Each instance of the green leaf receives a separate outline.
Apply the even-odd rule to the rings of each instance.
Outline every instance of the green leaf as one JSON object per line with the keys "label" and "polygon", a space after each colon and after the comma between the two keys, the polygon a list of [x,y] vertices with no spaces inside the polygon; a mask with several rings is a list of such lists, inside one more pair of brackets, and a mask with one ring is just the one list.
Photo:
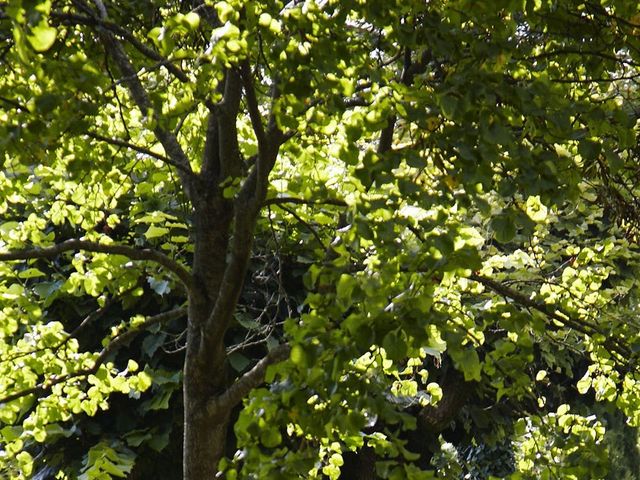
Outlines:
{"label": "green leaf", "polygon": [[586,394],[588,390],[589,390],[592,384],[592,379],[587,372],[577,383],[576,386],[577,389],[580,394]]}
{"label": "green leaf", "polygon": [[338,280],[336,287],[337,296],[337,300],[343,308],[347,308],[351,305],[352,301],[351,296],[358,282],[351,276],[346,274],[342,274]]}
{"label": "green leaf", "polygon": [[242,372],[251,364],[251,360],[243,354],[235,352],[228,356],[229,363],[236,372]]}
{"label": "green leaf", "polygon": [[529,217],[534,221],[539,223],[545,221],[547,217],[548,211],[547,207],[540,202],[540,196],[530,196],[526,202],[526,212]]}
{"label": "green leaf", "polygon": [[36,268],[30,268],[19,272],[18,277],[20,278],[27,279],[40,277],[45,276],[45,273],[41,271]]}
{"label": "green leaf", "polygon": [[515,222],[512,216],[507,214],[499,214],[492,219],[491,224],[494,234],[496,240],[501,243],[507,243],[515,237],[516,233],[516,227]]}
{"label": "green leaf", "polygon": [[401,361],[406,357],[407,353],[407,345],[402,335],[397,330],[389,332],[384,338],[382,346],[387,353],[388,358],[394,361]]}
{"label": "green leaf", "polygon": [[161,237],[169,233],[169,229],[164,227],[160,227],[155,225],[150,225],[146,232],[144,234],[147,239],[152,239],[156,238]]}
{"label": "green leaf", "polygon": [[279,431],[273,428],[268,428],[270,429],[263,430],[260,435],[260,440],[263,445],[268,448],[274,448],[282,443],[282,437]]}
{"label": "green leaf", "polygon": [[53,27],[46,24],[46,22],[42,22],[31,29],[31,34],[27,36],[27,38],[33,49],[38,52],[45,52],[50,49],[56,40],[57,30]]}
{"label": "green leaf", "polygon": [[292,362],[297,365],[302,366],[307,366],[307,358],[308,358],[307,354],[302,346],[296,344],[291,348],[290,357]]}
{"label": "green leaf", "polygon": [[456,116],[459,104],[459,99],[451,94],[445,94],[438,97],[438,102],[440,106],[441,110],[443,114],[447,119],[452,120]]}
{"label": "green leaf", "polygon": [[182,17],[183,24],[192,30],[196,30],[199,26],[200,22],[200,17],[197,13],[192,11],[188,13]]}
{"label": "green leaf", "polygon": [[460,350],[451,348],[450,353],[456,363],[457,368],[464,374],[465,381],[482,381],[481,373],[482,367],[476,350],[472,348],[467,348]]}

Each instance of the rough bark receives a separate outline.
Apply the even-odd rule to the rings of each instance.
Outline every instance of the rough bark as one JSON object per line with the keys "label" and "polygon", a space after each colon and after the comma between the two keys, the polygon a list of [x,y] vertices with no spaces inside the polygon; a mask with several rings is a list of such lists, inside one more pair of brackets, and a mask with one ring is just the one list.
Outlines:
{"label": "rough bark", "polygon": [[217,464],[224,451],[229,413],[216,416],[208,415],[205,408],[208,399],[221,393],[226,387],[226,365],[223,338],[220,338],[216,345],[205,346],[203,329],[217,299],[225,268],[231,216],[228,208],[225,210],[220,202],[213,202],[209,205],[203,205],[195,210],[196,233],[195,237],[194,268],[195,287],[189,299],[189,316],[187,348],[185,359],[183,387],[184,407],[183,472],[185,480],[196,480],[213,478],[217,470]]}

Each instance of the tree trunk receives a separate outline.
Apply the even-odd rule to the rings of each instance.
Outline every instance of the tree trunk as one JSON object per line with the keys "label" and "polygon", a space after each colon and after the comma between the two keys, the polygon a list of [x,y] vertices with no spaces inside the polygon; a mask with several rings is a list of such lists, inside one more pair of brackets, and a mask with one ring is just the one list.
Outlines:
{"label": "tree trunk", "polygon": [[183,480],[206,480],[214,478],[218,470],[218,463],[224,454],[230,413],[225,411],[213,416],[207,413],[206,404],[212,398],[222,393],[228,386],[228,379],[224,335],[217,338],[214,345],[204,342],[204,330],[215,305],[226,266],[226,255],[229,241],[233,209],[223,201],[217,199],[195,206],[195,237],[193,271],[195,287],[189,298],[189,315],[185,361],[183,373],[184,419]]}
{"label": "tree trunk", "polygon": [[206,414],[206,402],[211,398],[210,387],[224,380],[224,360],[220,363],[211,365],[209,369],[200,368],[206,365],[193,365],[193,358],[187,355],[183,387],[184,401],[184,434],[183,467],[184,480],[197,480],[214,479],[218,469],[218,464],[224,453],[230,412],[224,412],[217,416]]}

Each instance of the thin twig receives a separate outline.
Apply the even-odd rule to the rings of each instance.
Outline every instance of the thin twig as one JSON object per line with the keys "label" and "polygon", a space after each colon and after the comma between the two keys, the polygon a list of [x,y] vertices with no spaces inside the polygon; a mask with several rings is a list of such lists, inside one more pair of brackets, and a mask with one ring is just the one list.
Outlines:
{"label": "thin twig", "polygon": [[164,162],[178,169],[182,169],[184,172],[184,167],[180,164],[175,163],[173,160],[163,155],[157,153],[147,148],[130,143],[124,140],[104,136],[95,132],[88,131],[83,134],[89,137],[119,147],[124,147],[154,158]]}
{"label": "thin twig", "polygon": [[303,219],[294,211],[288,208],[281,204],[277,204],[278,207],[287,212],[294,217],[297,221],[308,229],[312,234],[323,249],[323,250],[327,250],[328,247],[325,245],[317,231],[307,222]]}

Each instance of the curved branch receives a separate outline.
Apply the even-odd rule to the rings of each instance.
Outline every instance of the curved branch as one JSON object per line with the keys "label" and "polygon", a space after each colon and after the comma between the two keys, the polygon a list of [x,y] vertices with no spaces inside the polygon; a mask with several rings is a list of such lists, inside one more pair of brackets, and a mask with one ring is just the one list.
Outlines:
{"label": "curved branch", "polygon": [[0,404],[7,403],[32,394],[41,395],[49,391],[55,385],[66,382],[75,378],[84,377],[96,373],[101,365],[106,361],[107,357],[121,346],[152,326],[157,324],[167,322],[179,318],[187,313],[187,308],[181,307],[156,315],[152,316],[137,326],[114,337],[110,343],[105,346],[95,359],[93,365],[89,368],[79,370],[60,376],[53,376],[33,387],[25,389],[0,397]]}
{"label": "curved branch", "polygon": [[245,398],[252,389],[260,385],[264,380],[268,366],[283,361],[288,358],[290,351],[290,346],[287,344],[282,344],[272,350],[251,369],[244,374],[222,394],[209,400],[206,407],[207,414],[214,416],[222,412],[228,412]]}
{"label": "curved branch", "polygon": [[0,261],[25,260],[43,258],[50,259],[68,251],[85,251],[99,253],[115,254],[124,256],[132,260],[143,260],[152,261],[159,264],[177,276],[189,291],[193,288],[193,279],[190,272],[181,264],[162,253],[152,249],[137,249],[131,246],[114,244],[105,244],[93,241],[75,239],[71,239],[49,247],[39,247],[8,252],[0,253]]}

